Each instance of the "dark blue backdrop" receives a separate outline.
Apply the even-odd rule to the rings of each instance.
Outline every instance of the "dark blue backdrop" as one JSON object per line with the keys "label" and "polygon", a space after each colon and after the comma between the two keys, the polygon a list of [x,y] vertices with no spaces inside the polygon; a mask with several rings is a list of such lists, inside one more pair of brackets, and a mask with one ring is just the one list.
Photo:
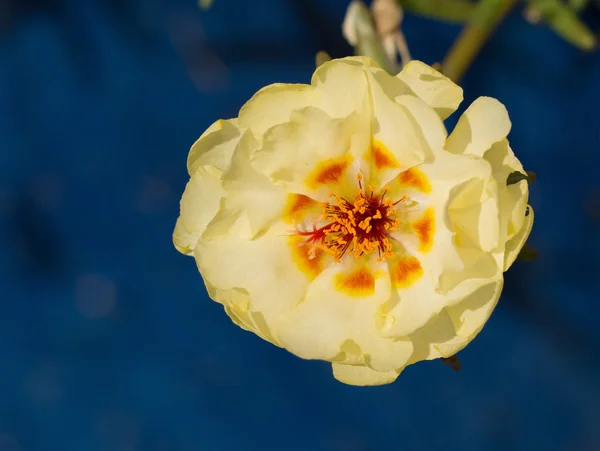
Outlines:
{"label": "dark blue backdrop", "polygon": [[[542,256],[536,263],[517,263],[507,274],[506,288],[497,310],[479,338],[460,354],[464,369],[457,374],[438,361],[409,367],[394,385],[360,389],[335,382],[326,363],[302,361],[231,324],[221,307],[208,299],[193,260],[178,254],[170,244],[180,196],[187,180],[185,161],[190,145],[214,119],[232,117],[258,88],[275,81],[308,82],[316,50],[324,49],[339,57],[350,53],[339,32],[347,0],[217,0],[213,9],[201,13],[193,0],[27,0],[2,3],[0,59],[0,451],[59,451],[334,450],[543,450],[591,451],[600,449],[600,344],[598,278],[600,271],[600,54],[583,55],[547,30],[526,24],[517,12],[505,23],[463,80],[467,102],[482,94],[496,97],[506,104],[513,120],[511,143],[526,167],[539,175],[530,195],[537,217],[530,241]],[[441,59],[459,28],[408,16],[404,27],[414,56],[430,64]]]}

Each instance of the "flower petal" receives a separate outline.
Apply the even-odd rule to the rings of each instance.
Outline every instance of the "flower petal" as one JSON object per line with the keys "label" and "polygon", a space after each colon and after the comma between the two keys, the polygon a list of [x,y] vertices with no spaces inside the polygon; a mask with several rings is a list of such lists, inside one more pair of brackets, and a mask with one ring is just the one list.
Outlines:
{"label": "flower petal", "polygon": [[375,386],[387,384],[395,381],[401,371],[393,371],[381,372],[373,370],[371,368],[361,365],[348,365],[336,363],[332,363],[333,374],[335,379],[343,383],[356,386]]}
{"label": "flower petal", "polygon": [[[436,280],[426,272],[421,275],[417,274],[416,280],[405,286],[397,283],[393,285],[391,298],[378,310],[380,329],[380,334],[385,337],[398,338],[412,334],[429,323],[435,317],[441,314],[444,308],[462,303],[483,285],[489,283],[488,279],[479,278],[465,279],[450,291],[445,293],[439,293],[435,288]],[[394,274],[398,274],[393,267],[398,263],[390,260],[390,272],[394,282]],[[499,269],[496,273],[496,277],[500,277]]]}
{"label": "flower petal", "polygon": [[438,113],[441,119],[445,119],[449,116],[456,110],[463,99],[463,90],[448,78],[433,68],[419,61],[414,60],[409,62],[397,76],[401,80],[421,99]]}
{"label": "flower petal", "polygon": [[482,202],[466,207],[455,209],[450,208],[449,213],[455,231],[456,231],[459,243],[464,244],[468,240],[484,252],[491,252],[499,246],[500,236],[500,226],[499,222],[500,214],[497,196],[491,196]]}
{"label": "flower petal", "polygon": [[[394,286],[390,300],[383,305],[379,311],[380,335],[389,338],[395,338],[407,336],[427,323],[431,318],[446,306],[447,297],[434,292],[434,281],[429,274],[423,274],[407,286],[400,284]],[[398,273],[396,267],[402,265],[402,259],[390,262],[390,271],[392,276]]]}
{"label": "flower petal", "polygon": [[211,166],[200,166],[189,181],[180,202],[180,215],[177,221],[173,236],[174,245],[179,252],[192,256],[197,240],[217,213],[220,207],[221,198],[225,193],[221,186],[221,171]]}
{"label": "flower petal", "polygon": [[458,304],[451,306],[446,309],[451,320],[458,335],[470,341],[478,334],[490,316],[499,299],[503,284],[503,279],[499,279],[483,285]]}
{"label": "flower petal", "polygon": [[[425,271],[439,278],[435,289],[441,294],[449,292],[466,279],[495,276],[497,267],[494,258],[482,249],[497,241],[497,227],[493,227],[489,230],[485,229],[485,225],[498,220],[497,210],[494,206],[495,201],[490,202],[490,206],[486,208],[480,207],[487,198],[495,199],[497,195],[497,187],[491,176],[491,166],[484,160],[440,151],[434,163],[422,164],[419,168],[431,182],[432,191],[429,197],[429,205],[433,206],[435,215],[434,220],[435,228],[430,252],[423,252],[418,248],[411,247],[409,251],[419,258]],[[489,265],[482,265],[486,258],[490,260],[491,270],[483,273],[483,269],[489,269]]]}
{"label": "flower petal", "polygon": [[267,175],[274,183],[283,187],[290,192],[306,195],[322,201],[327,201],[333,187],[338,195],[353,195],[358,188],[356,178],[357,170],[352,153],[354,149],[366,148],[369,139],[368,130],[364,130],[363,123],[355,113],[345,118],[333,119],[317,108],[306,108],[292,114],[289,122],[272,128],[265,135],[262,148],[256,152],[252,158],[252,165],[260,172]]}
{"label": "flower petal", "polygon": [[518,233],[511,238],[506,244],[505,258],[504,263],[504,271],[507,271],[517,258],[531,231],[534,219],[534,212],[532,206],[527,206],[528,213],[526,215],[522,226]]}
{"label": "flower petal", "polygon": [[260,141],[267,130],[276,125],[288,122],[293,111],[315,105],[318,99],[316,96],[314,88],[309,85],[301,84],[289,84],[277,83],[265,87],[258,91],[241,109],[239,113],[238,122],[239,127],[243,129],[250,129],[256,139]]}
{"label": "flower petal", "polygon": [[423,101],[416,96],[408,95],[395,97],[395,101],[406,110],[415,130],[417,130],[422,140],[426,142],[427,146],[424,150],[425,156],[429,159],[433,158],[433,154],[439,152],[444,147],[447,136],[447,131],[440,117]]}
{"label": "flower petal", "polygon": [[223,171],[227,170],[231,162],[232,155],[241,135],[240,131],[237,126],[237,119],[219,120],[212,124],[193,145],[188,156],[187,165],[190,176],[193,176],[197,169],[203,165],[211,165]]}
{"label": "flower petal", "polygon": [[[318,106],[324,110],[328,115],[334,118],[344,118],[360,110],[369,105],[370,94],[367,73],[371,70],[378,70],[370,58],[356,57],[354,58],[334,59],[319,66],[313,75],[311,83],[316,90],[320,102]],[[369,68],[365,67],[365,63],[371,64]]]}
{"label": "flower petal", "polygon": [[467,345],[468,340],[457,335],[454,326],[450,317],[446,310],[442,310],[439,314],[435,315],[428,323],[421,328],[409,336],[414,344],[414,350],[408,363],[411,364],[419,361],[436,359],[442,357],[446,358],[455,354]]}
{"label": "flower petal", "polygon": [[247,219],[253,236],[262,232],[276,222],[281,220],[286,203],[286,192],[282,187],[274,185],[269,178],[255,169],[250,163],[251,156],[255,151],[257,144],[252,134],[245,131],[233,156],[230,168],[223,176],[223,187],[226,192],[225,203],[229,209],[243,212]]}
{"label": "flower petal", "polygon": [[492,165],[493,175],[497,182],[499,187],[500,222],[501,234],[504,243],[512,238],[522,228],[525,215],[525,209],[527,204],[529,191],[528,182],[524,180],[512,185],[506,186],[508,175],[516,171],[523,173],[525,172],[522,165],[515,156],[506,139],[495,144],[485,153],[484,158]]}
{"label": "flower petal", "polygon": [[511,123],[504,105],[494,98],[486,97],[478,97],[463,114],[459,120],[454,130],[446,142],[446,148],[449,152],[460,154],[482,157],[487,150],[491,148],[493,144],[507,137],[511,127]]}
{"label": "flower petal", "polygon": [[389,277],[382,264],[367,265],[353,260],[332,265],[321,273],[308,288],[304,301],[291,311],[283,315],[278,323],[277,334],[286,349],[303,358],[312,359],[334,360],[339,363],[362,364],[379,371],[391,371],[403,367],[412,351],[412,345],[409,340],[394,340],[381,338],[378,333],[376,322],[376,311],[380,304],[390,297],[390,284]]}
{"label": "flower petal", "polygon": [[[234,323],[246,331],[253,332],[264,340],[268,341],[276,346],[281,347],[277,340],[272,334],[270,328],[264,319],[264,315],[258,312],[252,312],[248,310],[249,302],[249,294],[244,290],[237,289],[229,290],[220,290],[213,287],[212,290],[208,290],[210,297],[216,301],[223,304],[226,313]],[[207,283],[207,290],[210,285]]]}
{"label": "flower petal", "polygon": [[196,263],[203,276],[211,285],[221,290],[241,289],[248,293],[248,311],[261,313],[269,326],[283,313],[295,307],[303,298],[310,280],[297,266],[293,259],[287,237],[279,230],[272,229],[260,236],[250,240],[238,231],[230,235],[223,235],[222,230],[212,233],[211,228],[220,228],[220,224],[214,220],[207,228],[206,232],[198,241],[195,252]]}
{"label": "flower petal", "polygon": [[[441,119],[426,104],[416,97],[411,95],[399,95],[395,97],[390,97],[386,89],[378,83],[373,74],[369,74],[372,101],[373,117],[372,131],[374,142],[367,157],[372,167],[370,183],[382,186],[398,174],[399,170],[405,170],[432,158],[432,150],[438,151],[443,148],[447,134]],[[403,85],[400,81],[392,78],[398,85]]]}

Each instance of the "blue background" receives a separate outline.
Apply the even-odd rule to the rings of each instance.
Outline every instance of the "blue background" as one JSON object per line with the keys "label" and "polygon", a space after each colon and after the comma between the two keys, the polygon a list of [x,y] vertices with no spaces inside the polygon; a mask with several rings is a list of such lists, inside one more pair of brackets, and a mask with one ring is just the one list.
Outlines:
{"label": "blue background", "polygon": [[[506,287],[499,305],[483,332],[460,356],[464,368],[458,373],[438,361],[410,366],[393,385],[370,388],[347,387],[333,380],[328,363],[303,361],[232,325],[220,306],[208,299],[193,260],[176,253],[170,241],[187,175],[185,163],[189,147],[214,119],[232,117],[257,89],[272,82],[307,82],[314,68],[314,54],[322,48],[337,57],[351,53],[339,31],[347,0],[218,0],[209,12],[200,12],[194,0],[17,0],[2,2],[0,26],[0,451],[340,450],[532,450],[594,451],[600,449],[600,344],[598,278],[600,274],[600,55],[576,51],[545,28],[528,25],[516,11],[491,40],[464,80],[466,104],[481,94],[497,97],[506,104],[513,120],[510,142],[526,167],[539,175],[530,195],[537,217],[530,242],[541,254],[535,263],[516,263],[506,276]],[[408,15],[404,28],[414,56],[430,64],[441,60],[460,28]],[[594,21],[599,15],[589,10],[584,17]]]}

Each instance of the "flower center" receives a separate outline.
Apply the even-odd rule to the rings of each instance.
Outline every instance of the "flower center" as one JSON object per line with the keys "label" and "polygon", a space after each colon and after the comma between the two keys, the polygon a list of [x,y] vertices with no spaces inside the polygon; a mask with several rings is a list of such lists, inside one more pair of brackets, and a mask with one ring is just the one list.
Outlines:
{"label": "flower center", "polygon": [[[370,194],[365,193],[362,183],[362,177],[359,173],[358,177],[359,191],[355,194],[353,203],[334,193],[330,195],[334,201],[325,203],[323,215],[313,225],[312,230],[304,231],[296,229],[295,233],[306,238],[300,245],[310,245],[309,258],[315,258],[317,247],[332,255],[336,261],[340,261],[341,257],[347,252],[359,259],[364,255],[377,251],[379,261],[393,256],[389,232],[398,228],[400,222],[396,217],[396,205],[405,200],[405,197],[395,202],[384,198],[390,187],[384,187],[379,195],[375,195],[374,188],[369,185]],[[319,221],[327,222],[322,227],[316,227]]]}

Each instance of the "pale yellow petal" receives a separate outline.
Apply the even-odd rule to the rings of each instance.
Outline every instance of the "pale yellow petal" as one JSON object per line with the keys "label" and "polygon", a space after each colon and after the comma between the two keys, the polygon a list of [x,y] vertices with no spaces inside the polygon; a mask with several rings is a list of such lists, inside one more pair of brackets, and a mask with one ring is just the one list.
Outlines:
{"label": "pale yellow petal", "polygon": [[290,84],[276,83],[263,88],[256,93],[240,110],[238,120],[238,124],[241,129],[249,129],[254,135],[257,140],[261,141],[264,134],[268,129],[276,125],[288,122],[293,111],[315,105],[318,101],[318,97],[313,87],[303,84]]}
{"label": "pale yellow petal", "polygon": [[511,238],[506,244],[505,258],[504,263],[504,271],[508,270],[517,258],[531,231],[534,219],[534,212],[532,206],[527,206],[528,213],[526,215],[522,226],[518,233]]}
{"label": "pale yellow petal", "polygon": [[332,60],[323,64],[317,68],[312,77],[311,83],[317,93],[320,103],[318,107],[322,108],[328,115],[334,118],[345,118],[369,105],[370,94],[367,73],[370,69],[363,63],[371,61],[367,58],[345,58]]}
{"label": "pale yellow petal", "polygon": [[[426,272],[437,274],[439,279],[435,289],[441,294],[447,293],[466,279],[492,277],[496,275],[501,265],[501,256],[483,250],[498,242],[497,185],[491,175],[491,167],[485,160],[441,152],[433,164],[425,164],[419,167],[431,182],[432,189],[429,202],[435,212],[435,224],[431,250],[421,255],[415,254],[420,260]],[[488,199],[492,200],[485,204]]]}
{"label": "pale yellow petal", "polygon": [[[285,348],[302,358],[327,360],[345,363],[359,361],[378,371],[391,371],[403,367],[412,351],[412,345],[408,339],[397,340],[385,339],[379,336],[376,323],[376,310],[390,295],[390,284],[389,277],[382,264],[346,263],[335,264],[322,272],[308,288],[304,301],[291,311],[282,316],[277,327],[277,334]],[[340,359],[340,353],[354,354],[351,358],[345,357]],[[354,344],[348,349],[348,341]]]}
{"label": "pale yellow petal", "polygon": [[421,99],[428,105],[435,110],[441,119],[445,119],[449,116],[456,110],[463,99],[463,90],[448,78],[433,68],[419,61],[414,60],[409,62],[397,76],[401,80]]}
{"label": "pale yellow petal", "polygon": [[[417,97],[413,95],[398,94],[394,97],[390,96],[390,91],[394,88],[382,84],[374,74],[370,73],[368,79],[370,83],[373,114],[372,134],[373,138],[373,146],[367,156],[373,169],[371,176],[373,185],[382,186],[394,177],[401,171],[413,167],[433,158],[433,154],[442,150],[444,145],[447,134],[444,125],[436,113]],[[404,84],[398,79],[391,77],[392,83],[399,84],[395,92],[402,92]]]}
{"label": "pale yellow petal", "polygon": [[526,209],[529,197],[529,189],[528,182],[524,180],[515,184],[507,186],[500,190],[500,206],[501,210],[500,215],[502,219],[502,224],[504,228],[504,234],[505,242],[511,239],[522,229],[525,219]]}
{"label": "pale yellow petal", "polygon": [[341,195],[353,195],[358,188],[356,175],[358,171],[353,154],[361,148],[367,149],[369,139],[368,130],[363,128],[365,121],[361,121],[357,114],[352,114],[346,118],[333,119],[320,109],[310,107],[293,113],[288,123],[271,128],[265,135],[262,148],[256,152],[252,158],[252,165],[276,184],[291,192],[307,195],[324,201],[328,200],[332,190]]}
{"label": "pale yellow petal", "polygon": [[243,312],[224,305],[224,310],[227,315],[232,321],[234,324],[243,329],[250,332],[257,333],[250,319],[248,312]]}
{"label": "pale yellow petal", "polygon": [[180,215],[177,221],[173,237],[174,245],[178,251],[187,255],[192,255],[198,238],[204,231],[209,223],[218,212],[224,191],[221,185],[221,171],[211,166],[202,166],[197,169],[189,181],[180,202]]}
{"label": "pale yellow petal", "polygon": [[446,142],[446,149],[453,153],[483,157],[484,153],[496,143],[507,137],[511,127],[511,123],[504,105],[494,98],[486,97],[478,97],[463,114],[459,120],[454,130]]}
{"label": "pale yellow petal", "polygon": [[427,144],[427,150],[425,154],[429,159],[433,159],[433,154],[440,152],[444,147],[447,136],[447,131],[443,122],[439,116],[422,100],[415,96],[409,95],[395,97],[396,102],[408,111],[411,120],[414,128],[418,130],[421,137]]}
{"label": "pale yellow petal", "polygon": [[516,171],[524,173],[525,171],[522,165],[515,155],[509,144],[508,139],[503,139],[493,144],[482,157],[491,164],[493,176],[499,184],[504,184],[505,186],[509,174]]}
{"label": "pale yellow petal", "polygon": [[501,236],[504,242],[510,240],[522,227],[525,216],[525,209],[527,204],[529,192],[528,182],[524,180],[508,186],[506,185],[508,176],[514,172],[524,173],[525,171],[519,161],[515,156],[506,139],[495,144],[485,153],[484,158],[492,165],[493,175],[497,182],[499,187],[499,196]]}
{"label": "pale yellow petal", "polygon": [[275,345],[281,347],[277,340],[272,334],[270,328],[262,314],[258,312],[253,312],[249,310],[250,302],[250,298],[247,290],[235,288],[228,290],[222,290],[215,287],[205,280],[207,291],[210,297],[217,302],[223,304],[226,313],[234,323],[243,329],[254,333],[263,339],[270,342]]}
{"label": "pale yellow petal", "polygon": [[451,306],[446,309],[456,331],[457,335],[470,341],[477,335],[489,318],[499,299],[503,284],[503,279],[491,281],[482,286],[458,304]]}
{"label": "pale yellow petal", "polygon": [[[381,335],[388,338],[395,338],[407,336],[420,328],[445,307],[448,300],[446,296],[436,293],[434,288],[435,282],[430,274],[426,273],[408,287],[394,287],[389,301],[379,310],[380,330]],[[390,262],[390,273],[394,273],[394,263]]]}
{"label": "pale yellow petal", "polygon": [[467,239],[476,246],[485,252],[490,252],[498,247],[500,239],[500,214],[497,196],[491,196],[481,203],[458,209],[450,209],[450,218],[461,243],[466,243]]}
{"label": "pale yellow petal", "polygon": [[332,363],[333,374],[335,379],[343,383],[356,386],[375,386],[388,384],[394,382],[400,373],[399,371],[393,371],[381,372],[373,370],[368,367],[360,365],[348,365],[336,363]]}
{"label": "pale yellow petal", "polygon": [[217,237],[212,239],[206,238],[213,236],[210,229],[221,225],[213,221],[196,245],[195,256],[198,267],[205,279],[213,286],[221,290],[241,289],[248,293],[248,311],[262,313],[266,324],[270,326],[283,313],[293,308],[303,299],[310,280],[298,267],[294,260],[288,237],[281,231],[271,231],[253,239],[249,239],[240,234],[225,235],[219,230]]}
{"label": "pale yellow petal", "polygon": [[429,322],[410,336],[414,346],[414,350],[408,363],[411,364],[419,361],[436,359],[442,357],[446,358],[455,354],[467,345],[468,340],[457,335],[451,319],[446,310],[442,310],[439,314],[435,315]]}
{"label": "pale yellow petal", "polygon": [[[413,333],[426,325],[446,308],[463,303],[467,299],[471,297],[473,293],[489,283],[489,278],[476,278],[464,279],[455,287],[451,291],[441,294],[435,289],[436,280],[432,280],[431,274],[425,273],[409,286],[397,286],[392,289],[392,297],[379,310],[380,331],[382,336],[392,338],[404,337]],[[497,278],[501,277],[499,270],[493,275]],[[394,274],[393,265],[389,271]]]}
{"label": "pale yellow petal", "polygon": [[187,163],[188,171],[191,177],[201,165],[211,165],[223,171],[227,170],[231,162],[232,155],[241,135],[240,131],[237,126],[237,119],[219,120],[212,124],[193,145],[189,153]]}
{"label": "pale yellow petal", "polygon": [[[463,243],[457,242],[456,234],[460,232],[452,221],[451,210],[457,206],[464,208],[471,205],[477,205],[489,196],[487,192],[487,182],[491,175],[491,169],[487,162],[459,155],[454,155],[447,152],[439,152],[434,162],[424,164],[418,167],[431,183],[431,191],[427,198],[434,215],[431,226],[422,231],[428,231],[431,238],[431,243],[430,247],[410,249],[411,253],[419,259],[426,272],[440,278],[435,287],[442,294],[450,290],[462,280],[470,277],[469,273],[464,271],[470,266],[470,262],[465,261],[458,248]],[[463,192],[475,183],[484,185],[484,192],[478,192],[474,195],[463,196]],[[462,276],[450,284],[446,285],[442,276],[449,271]],[[410,243],[409,237],[405,237],[405,242]],[[478,229],[478,222],[474,226]]]}
{"label": "pale yellow petal", "polygon": [[222,186],[226,192],[225,203],[229,209],[240,211],[247,219],[253,236],[263,232],[276,222],[282,219],[287,193],[281,186],[277,186],[264,174],[254,168],[250,163],[252,154],[256,151],[257,144],[252,134],[246,131],[242,137],[238,146],[233,156],[230,168],[223,176]]}

